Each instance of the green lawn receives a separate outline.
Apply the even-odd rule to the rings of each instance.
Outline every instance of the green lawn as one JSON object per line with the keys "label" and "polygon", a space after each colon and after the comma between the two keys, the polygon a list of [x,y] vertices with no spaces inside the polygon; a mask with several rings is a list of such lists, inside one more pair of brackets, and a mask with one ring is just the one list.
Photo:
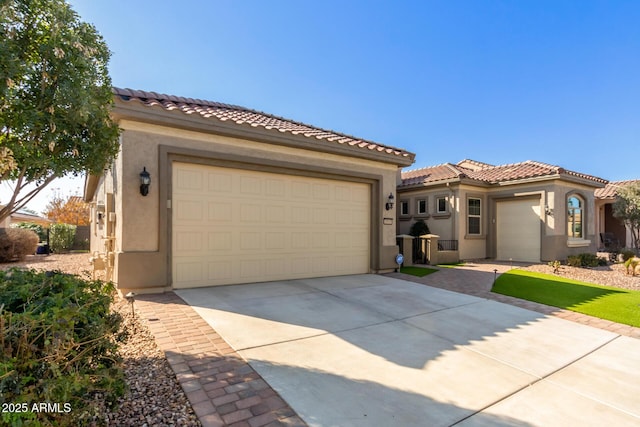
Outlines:
{"label": "green lawn", "polygon": [[540,273],[518,270],[512,270],[499,276],[494,285],[492,291],[498,293],[565,309],[620,323],[640,327],[640,291],[635,291],[586,283],[557,276]]}
{"label": "green lawn", "polygon": [[429,268],[410,266],[407,266],[405,267],[401,267],[400,272],[402,273],[411,275],[419,277],[423,277],[429,274],[431,274],[439,270],[435,269]]}

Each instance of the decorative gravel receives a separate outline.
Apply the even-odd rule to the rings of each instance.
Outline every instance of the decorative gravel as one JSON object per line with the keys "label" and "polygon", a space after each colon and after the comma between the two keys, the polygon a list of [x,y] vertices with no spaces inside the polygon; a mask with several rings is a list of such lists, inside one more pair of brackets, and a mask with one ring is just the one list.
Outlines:
{"label": "decorative gravel", "polygon": [[[633,290],[640,290],[640,275],[637,276],[627,275],[623,264],[613,264],[605,266],[590,268],[586,268],[574,267],[563,265],[557,275],[568,278],[595,284]],[[524,270],[553,274],[553,268],[545,264],[539,264],[520,268]]]}
{"label": "decorative gravel", "polygon": [[[103,406],[103,421],[95,425],[103,424],[121,427],[182,426],[191,427],[201,425],[179,383],[163,352],[158,348],[152,335],[147,327],[140,319],[138,315],[132,315],[130,306],[124,299],[116,301],[113,308],[124,316],[124,326],[129,334],[129,339],[120,347],[120,353],[123,359],[123,367],[129,390],[119,402],[118,407],[112,412]],[[89,253],[81,254],[60,254],[45,256],[30,256],[23,262],[0,264],[0,270],[12,267],[23,267],[41,270],[58,270],[66,273],[78,275],[83,278],[90,278]]]}

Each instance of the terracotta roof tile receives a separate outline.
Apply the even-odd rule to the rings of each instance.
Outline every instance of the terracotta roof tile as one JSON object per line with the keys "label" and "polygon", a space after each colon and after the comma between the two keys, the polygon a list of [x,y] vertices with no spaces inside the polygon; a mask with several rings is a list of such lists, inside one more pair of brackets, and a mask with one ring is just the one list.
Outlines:
{"label": "terracotta roof tile", "polygon": [[444,164],[407,171],[402,171],[402,186],[406,186],[420,184],[428,182],[434,182],[455,179],[463,176],[472,171],[449,163]]}
{"label": "terracotta roof tile", "polygon": [[596,198],[605,199],[612,199],[617,196],[617,192],[619,188],[632,183],[640,182],[640,180],[626,180],[624,181],[620,181],[610,182],[603,188],[596,189],[594,193]]}
{"label": "terracotta roof tile", "polygon": [[524,179],[560,176],[562,175],[576,177],[604,184],[608,182],[601,178],[572,171],[554,165],[533,161],[494,166],[484,163],[471,160],[464,160],[455,165],[449,163],[441,165],[409,171],[402,173],[402,186],[406,186],[464,177],[484,183],[495,184]]}
{"label": "terracotta roof tile", "polygon": [[272,130],[334,143],[345,144],[382,152],[408,160],[413,161],[414,154],[398,148],[377,143],[341,133],[323,129],[277,116],[235,105],[203,100],[129,89],[113,88],[113,93],[123,101],[137,101],[149,107],[159,107],[169,111],[177,110],[189,115],[197,114],[205,118],[223,121],[232,121],[239,125],[247,124],[253,127],[261,127],[268,130]]}

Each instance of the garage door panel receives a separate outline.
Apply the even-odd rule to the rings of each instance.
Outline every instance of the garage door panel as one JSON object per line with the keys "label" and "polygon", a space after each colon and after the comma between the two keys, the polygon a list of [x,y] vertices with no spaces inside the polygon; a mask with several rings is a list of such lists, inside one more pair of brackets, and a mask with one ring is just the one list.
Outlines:
{"label": "garage door panel", "polygon": [[177,207],[176,218],[179,220],[184,222],[189,221],[194,221],[199,222],[203,220],[204,216],[203,214],[204,210],[203,203],[199,201],[195,200],[187,200],[183,199],[177,201]]}
{"label": "garage door panel", "polygon": [[178,190],[181,190],[181,192],[191,193],[203,191],[202,184],[203,186],[203,172],[196,170],[184,168],[178,168],[176,172],[176,178],[174,184]]}
{"label": "garage door panel", "polygon": [[208,269],[208,280],[216,282],[222,282],[226,281],[231,280],[233,276],[232,273],[233,269],[231,263],[228,261],[210,261],[207,263]]}
{"label": "garage door panel", "polygon": [[303,200],[311,198],[311,187],[310,183],[294,179],[291,183],[291,193],[292,197],[301,200]]}
{"label": "garage door panel", "polygon": [[208,251],[215,252],[230,252],[232,249],[232,233],[223,231],[214,231],[208,233]]}
{"label": "garage door panel", "polygon": [[174,167],[172,241],[173,285],[177,288],[348,274],[368,273],[369,269],[370,185],[357,183],[188,164],[176,163]]}
{"label": "garage door panel", "polygon": [[197,231],[183,231],[177,234],[176,242],[175,242],[177,250],[183,253],[193,252],[194,254],[198,254],[204,250],[205,248],[202,242],[202,234]]}
{"label": "garage door panel", "polygon": [[528,199],[524,200],[501,202],[497,203],[496,213],[497,255],[497,259],[531,262],[540,262],[540,237],[541,231],[540,204],[539,199]]}

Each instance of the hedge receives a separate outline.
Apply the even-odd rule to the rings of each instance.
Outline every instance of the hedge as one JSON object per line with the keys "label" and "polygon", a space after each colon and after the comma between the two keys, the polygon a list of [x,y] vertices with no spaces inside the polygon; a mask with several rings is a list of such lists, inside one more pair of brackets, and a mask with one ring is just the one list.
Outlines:
{"label": "hedge", "polygon": [[[121,329],[122,316],[110,309],[115,290],[113,285],[99,281],[88,281],[59,272],[41,272],[14,268],[0,273],[0,404],[28,410],[3,412],[1,419],[4,424],[18,427],[23,425],[38,426],[74,426],[90,424],[98,412],[96,401],[97,395],[111,406],[123,395],[126,386],[117,347],[126,337]],[[33,404],[58,404],[57,410],[33,411]]]}

